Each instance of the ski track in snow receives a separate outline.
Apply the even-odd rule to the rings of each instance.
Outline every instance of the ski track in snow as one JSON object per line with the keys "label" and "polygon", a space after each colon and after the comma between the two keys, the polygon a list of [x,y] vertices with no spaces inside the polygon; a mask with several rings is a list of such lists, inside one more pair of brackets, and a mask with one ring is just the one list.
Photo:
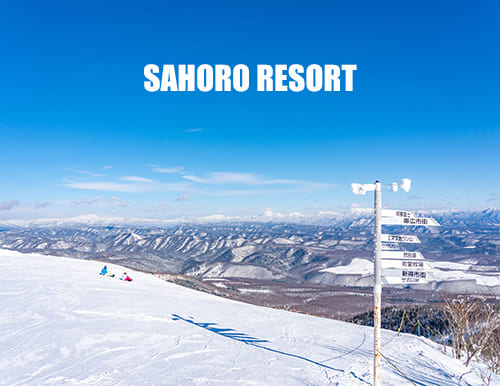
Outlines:
{"label": "ski track in snow", "polygon": [[[98,275],[103,263],[0,250],[0,271],[5,279],[0,282],[0,351],[0,384],[97,384],[101,385],[170,384],[214,384],[296,385],[313,384],[366,385],[372,383],[372,328],[250,305],[198,292],[163,281],[153,275],[126,270],[135,281],[129,283]],[[443,354],[432,341],[400,333],[389,345],[383,347],[383,353],[419,385],[456,385],[461,375],[470,370],[459,362]],[[383,361],[382,375],[383,385],[400,385],[408,383],[396,370]],[[481,385],[480,378],[474,373],[463,376],[461,384]],[[117,274],[125,269],[108,263],[108,270]],[[383,342],[391,339],[395,333],[383,330]]]}

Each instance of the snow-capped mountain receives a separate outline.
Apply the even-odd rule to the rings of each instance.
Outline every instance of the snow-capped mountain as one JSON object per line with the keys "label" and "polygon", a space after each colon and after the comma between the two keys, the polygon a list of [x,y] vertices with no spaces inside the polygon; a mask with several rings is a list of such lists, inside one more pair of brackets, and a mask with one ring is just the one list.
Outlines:
{"label": "snow-capped mountain", "polygon": [[[70,256],[79,258],[117,261],[128,266],[152,272],[171,272],[189,275],[199,278],[222,277],[240,277],[282,281],[298,283],[305,281],[336,285],[365,286],[372,285],[370,277],[358,274],[349,276],[325,274],[325,269],[348,265],[355,257],[368,262],[372,259],[373,242],[371,217],[358,215],[344,216],[334,213],[321,213],[316,216],[316,222],[331,221],[333,225],[311,225],[286,222],[291,218],[273,213],[266,213],[267,221],[222,221],[212,217],[201,222],[174,224],[169,226],[155,224],[129,225],[124,219],[104,219],[94,216],[89,216],[46,222],[7,224],[0,228],[0,247],[19,251]],[[469,265],[469,271],[497,274],[500,264],[500,213],[498,209],[491,208],[482,212],[466,212],[452,211],[428,213],[441,223],[441,227],[428,228],[416,227],[405,229],[395,226],[386,226],[384,232],[418,234],[423,244],[404,246],[409,250],[413,249],[422,252],[428,260],[452,262]],[[297,221],[304,218],[296,214],[291,214]]]}
{"label": "snow-capped mountain", "polygon": [[[91,226],[149,226],[166,227],[183,224],[201,224],[244,223],[251,222],[281,224],[294,224],[324,226],[346,226],[353,227],[371,223],[373,210],[369,208],[356,208],[346,213],[340,213],[329,211],[322,211],[315,214],[306,215],[296,212],[285,214],[268,210],[256,216],[243,217],[227,216],[216,214],[200,217],[161,219],[110,217],[104,217],[91,214],[65,218],[45,218],[26,220],[21,219],[15,220],[0,220],[0,227],[6,228],[19,227],[57,227],[80,226],[86,225]],[[500,228],[500,209],[492,207],[482,211],[443,210],[415,211],[418,216],[432,216],[444,225],[452,225],[461,226],[472,225],[476,226],[482,223],[489,227],[495,226]]]}

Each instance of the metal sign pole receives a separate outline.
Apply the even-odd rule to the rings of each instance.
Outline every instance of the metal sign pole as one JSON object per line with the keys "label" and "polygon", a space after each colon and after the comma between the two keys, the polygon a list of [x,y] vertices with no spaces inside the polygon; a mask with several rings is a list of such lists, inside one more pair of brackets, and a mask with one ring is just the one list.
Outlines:
{"label": "metal sign pole", "polygon": [[[364,195],[367,191],[374,191],[375,236],[374,257],[374,386],[380,386],[381,382],[381,307],[382,285],[382,225],[405,225],[438,226],[439,224],[432,218],[417,217],[411,212],[399,210],[382,210],[382,184],[377,180],[374,184],[351,183],[351,188],[354,194]],[[392,242],[392,244],[386,244],[385,259],[396,258],[402,260],[411,259],[407,261],[401,261],[401,267],[390,260],[387,266],[393,271],[398,271],[399,275],[393,277],[385,275],[385,279],[392,279],[395,284],[408,283],[420,283],[426,276],[423,262],[416,260],[423,260],[421,254],[414,253],[406,255],[406,251],[399,251],[398,243],[421,243],[416,236],[398,235],[384,235],[384,242]],[[403,178],[399,187],[407,193],[411,187],[411,179]],[[394,182],[389,186],[394,193],[398,190],[398,184]]]}
{"label": "metal sign pole", "polygon": [[377,180],[375,183],[374,199],[375,219],[375,235],[374,266],[374,386],[380,386],[381,380],[380,370],[381,368],[381,357],[380,353],[381,339],[381,298],[382,294],[381,273],[382,228],[382,204],[381,183]]}

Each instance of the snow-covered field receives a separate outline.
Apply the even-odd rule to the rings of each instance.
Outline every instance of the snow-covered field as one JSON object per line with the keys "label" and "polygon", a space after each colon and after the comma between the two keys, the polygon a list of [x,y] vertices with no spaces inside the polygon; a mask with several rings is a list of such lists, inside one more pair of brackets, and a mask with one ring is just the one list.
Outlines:
{"label": "snow-covered field", "polygon": [[342,265],[324,269],[320,272],[328,272],[336,274],[341,274],[364,275],[373,274],[373,262],[366,259],[355,258],[347,265],[342,266]]}
{"label": "snow-covered field", "polygon": [[[126,270],[134,281],[125,282],[98,274],[103,264],[98,262],[20,253],[0,249],[0,384],[123,384],[228,385],[241,384],[290,385],[311,384],[367,385],[372,383],[372,328],[245,304],[195,291],[163,281],[152,275]],[[402,334],[383,347],[383,353],[418,385],[457,385],[461,375],[471,370],[441,352],[435,344],[423,338]],[[382,371],[383,385],[402,385],[408,382],[384,361]],[[481,385],[481,379],[473,372],[464,375],[460,384]],[[383,342],[395,336],[392,331],[382,331]],[[108,264],[111,272],[121,274],[125,269]]]}
{"label": "snow-covered field", "polygon": [[443,281],[458,280],[475,280],[478,285],[488,286],[492,287],[496,286],[500,286],[500,274],[497,272],[482,272],[482,274],[465,272],[474,266],[471,264],[466,264],[446,262],[433,262],[432,265],[436,268],[434,272],[434,279]]}

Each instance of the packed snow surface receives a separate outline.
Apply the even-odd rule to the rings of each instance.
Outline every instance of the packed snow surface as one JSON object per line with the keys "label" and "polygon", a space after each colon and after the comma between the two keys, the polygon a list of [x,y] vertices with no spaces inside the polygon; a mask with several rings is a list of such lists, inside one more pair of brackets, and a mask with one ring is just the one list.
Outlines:
{"label": "packed snow surface", "polygon": [[[126,270],[134,281],[130,282],[98,275],[104,263],[0,250],[0,305],[0,384],[123,384],[230,385],[241,384],[294,385],[311,384],[372,385],[372,328],[250,305],[198,292],[163,281],[154,275]],[[456,385],[460,376],[471,370],[441,352],[436,344],[424,338],[401,334],[383,348],[383,354],[418,385]],[[385,362],[382,366],[383,385],[404,385],[407,381]],[[460,384],[481,384],[479,377],[474,372],[464,375]],[[108,263],[108,270],[119,276],[126,269]],[[394,337],[394,332],[382,331],[384,343]]]}
{"label": "packed snow surface", "polygon": [[373,262],[366,259],[355,258],[347,265],[343,265],[327,268],[320,271],[321,272],[327,272],[337,274],[351,274],[355,275],[359,274],[362,275],[373,274]]}
{"label": "packed snow surface", "polygon": [[476,274],[477,273],[471,273],[465,272],[458,270],[448,270],[446,271],[435,269],[432,274],[432,279],[442,281],[467,280],[475,280],[476,284],[486,286],[493,287],[500,286],[500,276],[497,272]]}

